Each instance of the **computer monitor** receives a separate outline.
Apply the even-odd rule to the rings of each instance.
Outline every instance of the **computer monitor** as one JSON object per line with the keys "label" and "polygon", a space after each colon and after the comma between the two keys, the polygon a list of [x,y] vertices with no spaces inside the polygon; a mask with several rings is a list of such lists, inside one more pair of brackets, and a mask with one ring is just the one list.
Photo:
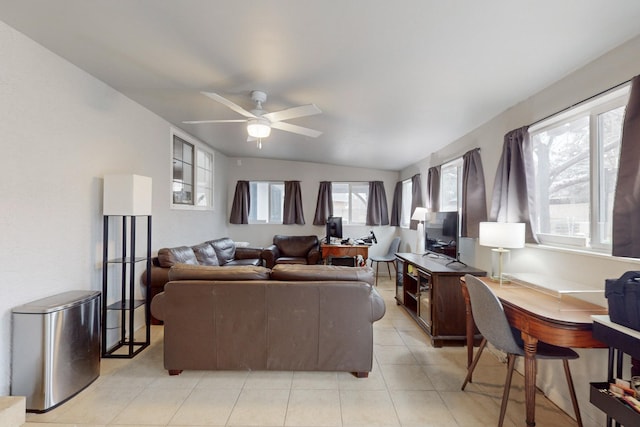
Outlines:
{"label": "computer monitor", "polygon": [[330,216],[326,222],[326,243],[329,244],[331,243],[331,237],[342,239],[342,217]]}

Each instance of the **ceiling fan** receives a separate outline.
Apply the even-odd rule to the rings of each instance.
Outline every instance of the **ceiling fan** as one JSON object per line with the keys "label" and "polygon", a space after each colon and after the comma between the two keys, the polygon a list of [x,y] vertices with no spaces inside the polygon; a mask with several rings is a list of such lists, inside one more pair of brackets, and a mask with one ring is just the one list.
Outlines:
{"label": "ceiling fan", "polygon": [[224,123],[236,123],[241,122],[247,123],[248,141],[257,141],[258,148],[262,147],[261,139],[269,136],[272,128],[294,133],[315,138],[321,135],[322,132],[292,124],[283,121],[286,120],[318,114],[322,112],[315,104],[309,104],[274,112],[268,112],[262,109],[262,104],[267,100],[267,94],[262,91],[255,90],[250,93],[252,101],[255,103],[255,108],[248,111],[231,101],[213,92],[201,92],[201,93],[233,110],[247,119],[212,120],[182,121],[187,124]]}

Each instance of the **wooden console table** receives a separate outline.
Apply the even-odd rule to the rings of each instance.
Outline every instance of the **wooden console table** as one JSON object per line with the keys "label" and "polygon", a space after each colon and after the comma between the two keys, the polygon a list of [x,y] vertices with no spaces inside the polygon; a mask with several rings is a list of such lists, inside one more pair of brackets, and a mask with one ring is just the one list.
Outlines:
{"label": "wooden console table", "polygon": [[425,255],[410,253],[396,253],[396,259],[398,275],[396,282],[396,300],[398,304],[403,306],[425,332],[430,335],[433,347],[442,347],[445,342],[457,341],[464,344],[466,330],[464,301],[459,284],[460,277],[469,274],[483,277],[487,272],[456,262],[451,262],[451,259],[444,257],[435,258]]}
{"label": "wooden console table", "polygon": [[[513,285],[502,286],[488,278],[484,277],[480,279],[489,286],[501,302],[509,323],[520,331],[524,342],[525,358],[525,392],[526,426],[535,426],[536,356],[538,341],[564,347],[585,348],[603,348],[607,346],[595,338],[592,333],[593,327],[592,315],[607,313],[606,308],[568,296],[558,297],[523,286]],[[470,301],[464,280],[461,280],[467,315],[467,339],[468,365],[470,365],[473,355],[473,339],[474,325]]]}
{"label": "wooden console table", "polygon": [[355,257],[361,255],[366,262],[368,255],[368,250],[369,246],[365,245],[352,245],[334,244],[330,244],[322,243],[321,246],[322,256],[323,260],[326,260],[330,257]]}

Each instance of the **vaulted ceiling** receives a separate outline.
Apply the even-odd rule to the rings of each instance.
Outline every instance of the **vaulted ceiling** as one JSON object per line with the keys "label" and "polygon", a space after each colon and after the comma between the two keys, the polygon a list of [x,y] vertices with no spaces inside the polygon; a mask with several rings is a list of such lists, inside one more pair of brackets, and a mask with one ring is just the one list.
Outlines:
{"label": "vaulted ceiling", "polygon": [[[0,19],[142,105],[228,156],[261,157],[399,170],[446,145],[514,105],[640,33],[640,3],[636,0],[451,0],[318,0],[314,1],[294,0],[139,0],[135,1],[93,0],[0,0]],[[214,91],[248,110],[253,108],[249,93],[256,88],[269,94],[264,109],[270,112],[314,102],[324,113],[292,120],[288,122],[324,132],[316,139],[274,129],[261,150],[247,141],[246,128],[240,123],[188,125],[184,120],[239,119],[243,117],[199,92]]]}

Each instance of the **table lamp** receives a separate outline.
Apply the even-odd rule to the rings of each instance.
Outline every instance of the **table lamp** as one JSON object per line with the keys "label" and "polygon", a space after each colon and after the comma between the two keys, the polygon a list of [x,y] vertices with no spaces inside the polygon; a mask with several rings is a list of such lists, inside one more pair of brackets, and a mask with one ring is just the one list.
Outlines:
{"label": "table lamp", "polygon": [[426,214],[428,213],[428,209],[423,207],[416,207],[411,218],[411,220],[419,221],[417,227],[417,234],[416,247],[413,253],[418,253],[422,254],[425,250],[425,238],[424,223]]}
{"label": "table lamp", "polygon": [[525,244],[525,223],[494,222],[480,222],[479,227],[479,245],[493,247],[492,251],[498,254],[498,273],[496,277],[493,273],[491,279],[499,282],[501,287],[506,282],[503,277],[503,257],[505,253],[509,253],[509,249],[514,248],[522,248]]}

